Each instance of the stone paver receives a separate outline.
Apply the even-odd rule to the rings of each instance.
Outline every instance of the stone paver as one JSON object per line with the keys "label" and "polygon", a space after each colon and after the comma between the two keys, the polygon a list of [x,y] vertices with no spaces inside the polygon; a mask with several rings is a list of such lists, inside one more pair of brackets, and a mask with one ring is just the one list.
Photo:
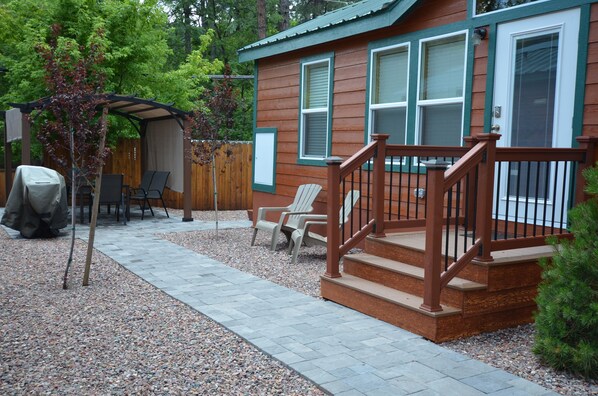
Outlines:
{"label": "stone paver", "polygon": [[[96,230],[95,248],[162,290],[223,325],[274,358],[279,360],[330,393],[338,395],[529,395],[552,395],[556,394],[535,384],[429,342],[416,335],[334,303],[313,298],[239,271],[209,258],[156,237],[156,233],[214,229],[214,222],[182,222],[180,218],[167,218],[157,212],[156,217],[132,221],[125,225],[103,225]],[[251,226],[249,221],[220,221],[220,229]],[[88,233],[87,226],[78,226],[78,236],[86,240]],[[15,238],[19,233],[5,228]]]}

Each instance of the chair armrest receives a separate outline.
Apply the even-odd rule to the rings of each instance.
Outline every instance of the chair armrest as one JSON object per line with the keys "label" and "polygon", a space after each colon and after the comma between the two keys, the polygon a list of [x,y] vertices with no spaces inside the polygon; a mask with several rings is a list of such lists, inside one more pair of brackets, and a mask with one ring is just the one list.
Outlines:
{"label": "chair armrest", "polygon": [[310,214],[313,209],[311,207],[309,211],[301,211],[289,212],[285,212],[281,213],[278,225],[279,225],[279,229],[282,229],[282,227],[286,218],[289,216],[294,215],[306,215]]}
{"label": "chair armrest", "polygon": [[314,225],[327,225],[327,221],[306,221],[304,225],[303,226],[303,230],[304,234],[307,234],[310,227]]}
{"label": "chair armrest", "polygon": [[309,221],[324,221],[324,225],[325,224],[327,219],[327,215],[325,214],[304,214],[299,217],[298,228],[300,229],[304,228],[304,224]]}
{"label": "chair armrest", "polygon": [[260,207],[258,210],[258,214],[257,221],[264,220],[267,212],[276,211],[282,212],[282,211],[290,209],[288,208],[290,207],[286,206],[284,207]]}

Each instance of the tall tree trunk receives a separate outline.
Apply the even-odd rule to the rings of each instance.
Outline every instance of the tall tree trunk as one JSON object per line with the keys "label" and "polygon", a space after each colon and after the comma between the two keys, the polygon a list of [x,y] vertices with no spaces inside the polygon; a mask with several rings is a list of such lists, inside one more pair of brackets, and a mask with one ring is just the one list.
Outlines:
{"label": "tall tree trunk", "polygon": [[287,30],[289,28],[290,20],[290,1],[288,0],[280,0],[279,3],[279,11],[281,18],[280,22],[279,23],[278,30],[281,31]]}
{"label": "tall tree trunk", "polygon": [[262,39],[266,37],[267,27],[266,4],[266,0],[257,0],[257,9],[258,39]]}
{"label": "tall tree trunk", "polygon": [[187,55],[191,53],[192,48],[191,27],[191,4],[186,1],[183,7],[184,23],[184,48]]}

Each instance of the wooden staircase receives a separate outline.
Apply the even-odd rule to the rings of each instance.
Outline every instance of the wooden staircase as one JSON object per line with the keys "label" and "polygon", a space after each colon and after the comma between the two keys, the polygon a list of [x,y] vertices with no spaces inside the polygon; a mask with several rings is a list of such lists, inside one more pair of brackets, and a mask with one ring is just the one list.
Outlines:
{"label": "wooden staircase", "polygon": [[429,312],[419,308],[423,301],[423,284],[424,232],[408,232],[391,234],[381,238],[367,237],[363,253],[345,255],[343,259],[343,269],[339,278],[321,277],[321,293],[323,297],[410,331],[436,342],[440,342],[531,322],[536,308],[535,299],[538,284],[541,279],[541,269],[538,263],[538,258],[551,256],[553,248],[546,246],[497,252],[493,252],[494,262],[472,261],[441,292],[441,312]]}

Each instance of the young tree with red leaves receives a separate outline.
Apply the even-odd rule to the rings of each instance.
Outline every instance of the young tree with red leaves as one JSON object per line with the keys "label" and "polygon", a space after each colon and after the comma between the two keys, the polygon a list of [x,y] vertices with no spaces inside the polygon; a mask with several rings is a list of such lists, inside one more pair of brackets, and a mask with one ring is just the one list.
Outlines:
{"label": "young tree with red leaves", "polygon": [[[230,76],[230,69],[227,65],[223,79],[215,81],[213,87],[205,91],[202,97],[202,105],[191,113],[187,120],[186,126],[185,137],[191,140],[193,162],[202,166],[207,165],[212,165],[212,178],[214,190],[214,203],[216,219],[216,236],[218,232],[218,205],[217,200],[218,190],[215,170],[216,166],[216,157],[221,147],[229,143],[229,137],[234,125],[234,113],[238,105]],[[228,159],[232,153],[230,149],[225,154]]]}
{"label": "young tree with red leaves", "polygon": [[[41,111],[32,119],[39,123],[38,139],[43,145],[47,153],[66,173],[70,167],[72,221],[72,236],[70,252],[63,280],[63,289],[67,288],[68,271],[72,262],[75,236],[75,219],[76,193],[82,183],[91,185],[90,180],[97,178],[95,196],[99,197],[99,183],[102,167],[110,151],[105,145],[106,131],[106,109],[99,115],[101,107],[105,100],[102,94],[104,79],[99,67],[103,60],[103,52],[100,44],[102,32],[96,34],[97,41],[92,42],[87,49],[77,45],[75,41],[60,36],[60,27],[55,24],[52,28],[52,36],[47,45],[38,45],[37,50],[45,62],[45,81],[49,96],[41,100]],[[83,285],[88,283],[89,269],[95,229],[96,216],[93,216],[90,226],[90,237]],[[94,201],[94,209],[97,214],[97,203]]]}

